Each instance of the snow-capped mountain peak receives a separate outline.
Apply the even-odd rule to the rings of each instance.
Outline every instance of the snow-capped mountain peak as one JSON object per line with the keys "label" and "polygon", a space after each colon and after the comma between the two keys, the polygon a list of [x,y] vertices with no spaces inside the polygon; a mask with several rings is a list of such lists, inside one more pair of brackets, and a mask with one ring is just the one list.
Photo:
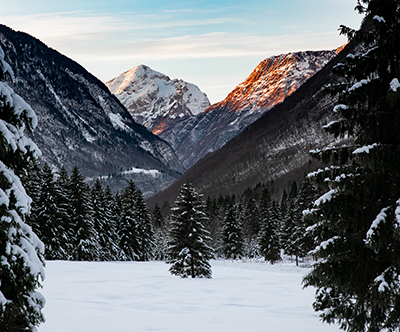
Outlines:
{"label": "snow-capped mountain peak", "polygon": [[121,102],[125,105],[135,121],[143,125],[150,130],[160,132],[168,120],[186,117],[196,115],[204,111],[210,104],[207,97],[196,85],[184,81],[180,79],[171,79],[166,75],[156,71],[145,65],[139,65],[123,73],[106,83],[111,92],[116,95]]}

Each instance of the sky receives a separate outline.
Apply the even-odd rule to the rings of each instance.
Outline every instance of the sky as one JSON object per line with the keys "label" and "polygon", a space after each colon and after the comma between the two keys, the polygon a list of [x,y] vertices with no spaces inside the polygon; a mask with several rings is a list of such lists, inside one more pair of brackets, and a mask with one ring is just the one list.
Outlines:
{"label": "sky", "polygon": [[25,32],[39,39],[52,48],[76,61],[104,82],[137,65],[144,64],[167,75],[172,79],[177,78],[196,84],[209,98],[212,103],[223,100],[231,90],[245,79],[262,60],[271,56],[297,51],[334,49],[347,42],[346,37],[339,35],[338,28],[342,24],[355,28],[360,26],[362,16],[354,11],[357,0],[177,0],[46,0],[0,0],[0,22],[16,30]]}

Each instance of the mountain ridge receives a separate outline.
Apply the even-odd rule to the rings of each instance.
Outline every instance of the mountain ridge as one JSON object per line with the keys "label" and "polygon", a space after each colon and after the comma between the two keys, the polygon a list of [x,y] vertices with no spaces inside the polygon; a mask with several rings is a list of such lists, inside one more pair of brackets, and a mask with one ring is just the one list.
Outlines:
{"label": "mountain ridge", "polygon": [[[64,165],[69,173],[76,165],[87,178],[100,177],[115,190],[122,190],[131,177],[147,198],[172,182],[183,173],[183,167],[168,143],[151,133],[141,125],[135,122],[125,108],[103,83],[74,61],[53,50],[37,39],[23,32],[17,32],[0,24],[0,43],[5,53],[6,61],[11,65],[16,79],[8,84],[35,110],[38,117],[38,125],[33,134],[33,139],[43,153],[41,159],[42,163],[46,162],[55,170],[59,170]],[[159,171],[159,177],[132,174],[126,176],[122,173],[133,167],[140,169],[154,169]]]}
{"label": "mountain ridge", "polygon": [[332,110],[337,98],[325,94],[324,85],[337,82],[337,78],[331,73],[331,68],[344,59],[347,54],[355,48],[355,41],[347,45],[317,73],[303,84],[290,96],[267,112],[219,149],[207,155],[195,164],[180,178],[165,190],[147,200],[150,205],[157,203],[162,204],[166,201],[171,203],[171,197],[175,197],[183,183],[190,181],[198,191],[206,196],[230,195],[232,194],[241,195],[245,189],[253,187],[260,183],[269,184],[273,182],[276,190],[281,191],[287,187],[289,180],[302,181],[305,174],[315,169],[317,165],[310,158],[309,151],[313,149],[341,143],[323,131],[322,126],[335,118],[335,114]]}

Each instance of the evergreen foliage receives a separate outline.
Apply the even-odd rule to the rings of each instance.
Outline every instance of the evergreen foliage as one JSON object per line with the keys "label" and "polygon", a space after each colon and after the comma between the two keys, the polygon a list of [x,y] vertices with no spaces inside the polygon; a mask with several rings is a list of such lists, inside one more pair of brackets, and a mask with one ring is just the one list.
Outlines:
{"label": "evergreen foliage", "polygon": [[153,256],[153,249],[155,244],[153,226],[152,227],[151,217],[150,213],[142,194],[138,189],[136,195],[135,209],[134,210],[136,215],[135,219],[138,226],[138,234],[139,246],[138,259],[141,261],[146,261],[150,260]]}
{"label": "evergreen foliage", "polygon": [[280,241],[279,234],[280,214],[279,209],[277,203],[273,202],[272,203],[270,212],[265,211],[263,214],[264,219],[263,220],[261,233],[258,241],[259,245],[259,249],[262,256],[268,261],[273,264],[281,259],[280,254]]}
{"label": "evergreen foliage", "polygon": [[72,172],[70,179],[70,191],[71,195],[70,204],[71,205],[70,218],[74,233],[73,244],[73,251],[72,255],[73,259],[78,261],[87,260],[96,260],[99,256],[96,230],[94,226],[92,215],[92,208],[90,202],[90,189],[84,180],[84,178],[77,167],[75,167]]}
{"label": "evergreen foliage", "polygon": [[188,277],[211,278],[212,274],[211,267],[209,261],[213,256],[213,249],[205,243],[209,238],[209,232],[204,228],[203,224],[207,219],[204,209],[204,205],[199,194],[195,190],[189,182],[182,186],[178,197],[175,203],[177,205],[173,210],[173,215],[168,254],[169,258],[168,263],[171,264],[170,270],[171,274],[177,275],[186,278]]}
{"label": "evergreen foliage", "polygon": [[120,260],[138,260],[140,256],[139,227],[138,222],[136,219],[137,215],[135,211],[137,197],[137,193],[135,184],[131,180],[128,185],[125,189],[120,198],[121,200],[121,212],[119,221],[118,226],[120,242],[119,244],[120,250]]}
{"label": "evergreen foliage", "polygon": [[4,60],[4,53],[0,47],[0,257],[0,326],[2,331],[36,331],[36,328],[44,319],[41,311],[44,305],[45,300],[37,290],[41,286],[40,281],[44,279],[44,246],[32,230],[24,221],[29,211],[31,200],[27,194],[21,182],[21,178],[29,178],[27,172],[30,164],[39,152],[35,144],[24,135],[24,129],[32,130],[36,127],[37,119],[35,113],[4,81],[8,77],[13,78],[12,70]]}
{"label": "evergreen foliage", "polygon": [[235,206],[231,206],[226,214],[224,221],[223,234],[223,253],[226,259],[235,259],[243,257],[243,246],[244,246],[242,225],[241,224],[237,214],[237,210]]}
{"label": "evergreen foliage", "polygon": [[392,0],[359,0],[357,8],[365,17],[364,28],[358,31],[343,26],[341,31],[351,39],[357,40],[361,45],[359,53],[348,55],[345,63],[335,66],[335,73],[343,78],[342,84],[332,87],[333,92],[339,92],[339,104],[333,109],[340,115],[340,119],[325,126],[328,131],[338,136],[354,138],[354,144],[315,152],[315,156],[329,163],[327,167],[309,175],[325,188],[325,193],[315,201],[313,208],[308,211],[315,219],[314,232],[319,244],[313,252],[321,258],[304,280],[305,286],[315,286],[317,290],[314,309],[321,312],[322,319],[329,323],[338,322],[341,328],[350,331],[398,331],[400,324],[400,170],[400,83],[400,2]]}

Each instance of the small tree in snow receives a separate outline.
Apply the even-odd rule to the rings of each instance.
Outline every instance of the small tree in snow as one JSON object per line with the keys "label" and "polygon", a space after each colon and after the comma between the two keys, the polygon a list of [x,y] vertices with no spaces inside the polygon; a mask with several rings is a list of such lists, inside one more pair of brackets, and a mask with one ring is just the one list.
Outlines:
{"label": "small tree in snow", "polygon": [[199,195],[189,182],[182,186],[176,202],[176,206],[173,210],[173,222],[170,236],[170,240],[168,254],[170,258],[168,263],[171,264],[170,273],[185,278],[190,277],[211,278],[212,274],[211,267],[209,261],[213,256],[213,249],[206,244],[206,240],[210,240],[208,230],[207,232],[203,225],[207,218],[204,212],[204,205]]}

